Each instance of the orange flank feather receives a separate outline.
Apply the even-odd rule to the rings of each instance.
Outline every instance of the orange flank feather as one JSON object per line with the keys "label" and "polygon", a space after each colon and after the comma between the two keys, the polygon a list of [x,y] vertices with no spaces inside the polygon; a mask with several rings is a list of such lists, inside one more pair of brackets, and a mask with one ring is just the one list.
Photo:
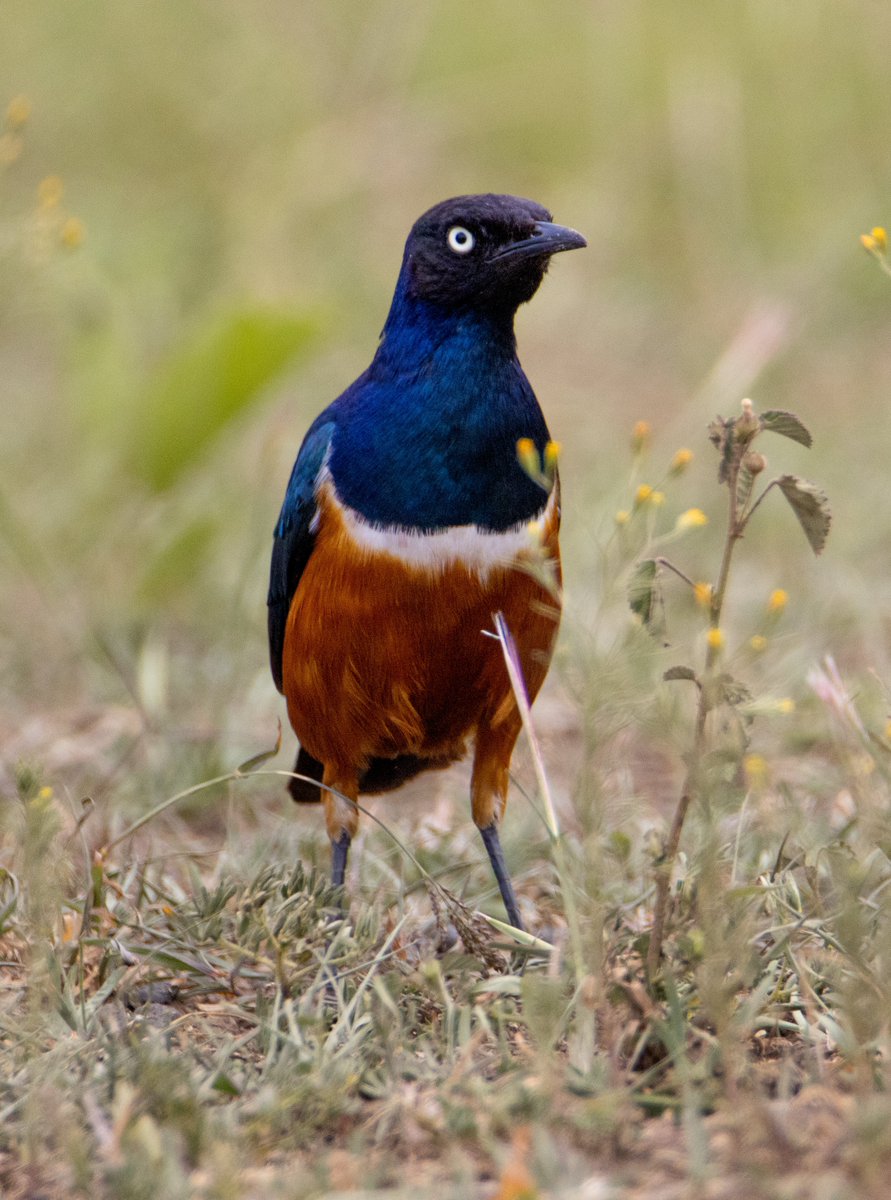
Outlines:
{"label": "orange flank feather", "polygon": [[411,755],[430,760],[430,767],[441,767],[464,756],[469,738],[475,739],[472,791],[473,819],[482,830],[500,819],[506,803],[509,761],[521,727],[498,640],[493,637],[493,613],[502,612],[515,641],[531,701],[545,678],[559,622],[559,504],[550,503],[540,534],[546,571],[553,571],[553,592],[542,583],[535,542],[509,562],[470,568],[458,558],[434,565],[415,565],[384,551],[362,547],[351,533],[337,497],[327,482],[318,490],[319,513],[315,545],[294,596],[288,617],[283,654],[283,687],[291,722],[304,748],[325,765],[324,784],[347,799],[324,792],[327,831],[333,842],[356,833],[359,779],[372,759]]}

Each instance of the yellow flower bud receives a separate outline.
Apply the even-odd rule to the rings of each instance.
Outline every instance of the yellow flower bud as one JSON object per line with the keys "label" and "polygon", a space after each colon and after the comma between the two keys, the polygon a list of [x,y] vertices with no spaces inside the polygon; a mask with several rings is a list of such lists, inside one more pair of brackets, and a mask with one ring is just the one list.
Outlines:
{"label": "yellow flower bud", "polygon": [[677,450],[672,459],[669,468],[670,474],[675,475],[682,473],[690,464],[693,460],[694,456],[692,451],[686,448],[682,448]]}
{"label": "yellow flower bud", "polygon": [[768,645],[767,638],[762,635],[759,634],[752,636],[749,642],[750,649],[754,652],[759,654],[764,652]]}
{"label": "yellow flower bud", "polygon": [[652,430],[649,422],[645,420],[637,420],[633,426],[631,443],[632,449],[635,453],[640,452],[649,442]]}
{"label": "yellow flower bud", "polygon": [[658,507],[663,505],[665,501],[665,496],[664,492],[655,489],[651,494],[649,501],[652,505]]}
{"label": "yellow flower bud", "polygon": [[888,239],[886,230],[882,227],[874,227],[871,231],[871,236],[878,249],[883,252],[887,249]]}
{"label": "yellow flower bud", "polygon": [[629,522],[631,514],[626,510],[619,510],[615,516],[615,521],[618,526],[624,526]]}
{"label": "yellow flower bud", "polygon": [[784,610],[788,602],[788,593],[783,589],[775,589],[771,594],[768,600],[768,612],[779,614]]}
{"label": "yellow flower bud", "polygon": [[710,605],[712,598],[712,584],[705,582],[699,582],[694,585],[693,591],[696,602],[702,607],[706,607]]}
{"label": "yellow flower bud", "polygon": [[637,489],[635,495],[635,505],[640,506],[648,503],[653,495],[653,489],[650,485],[642,484]]}
{"label": "yellow flower bud", "polygon": [[12,130],[19,130],[26,124],[31,114],[31,102],[26,96],[20,94],[12,99],[6,109],[6,126]]}
{"label": "yellow flower bud", "polygon": [[678,517],[676,523],[677,530],[683,530],[702,527],[708,523],[708,517],[700,508],[692,508],[687,510]]}
{"label": "yellow flower bud", "polygon": [[791,698],[785,697],[778,700],[776,706],[777,710],[780,714],[787,715],[795,711],[795,701]]}
{"label": "yellow flower bud", "polygon": [[54,794],[53,788],[47,785],[43,785],[39,790],[37,798],[42,801],[46,802],[52,799]]}
{"label": "yellow flower bud", "polygon": [[745,756],[742,764],[747,786],[752,789],[760,790],[766,785],[768,778],[768,768],[766,760],[759,754],[752,753]]}
{"label": "yellow flower bud", "polygon": [[874,254],[878,251],[878,244],[875,238],[870,234],[860,234],[860,243],[867,252]]}
{"label": "yellow flower bud", "polygon": [[716,627],[711,627],[707,634],[707,644],[711,650],[716,651],[722,649],[725,643],[725,639],[722,631]]}
{"label": "yellow flower bud", "polygon": [[533,478],[537,479],[541,472],[541,463],[539,454],[533,439],[524,436],[516,442],[517,457],[524,471]]}
{"label": "yellow flower bud", "polygon": [[562,449],[561,443],[552,439],[546,443],[544,454],[544,461],[545,471],[549,476],[553,476],[556,471],[560,454]]}
{"label": "yellow flower bud", "polygon": [[74,249],[81,245],[85,239],[86,233],[85,227],[83,223],[79,218],[72,216],[65,220],[61,228],[59,236],[62,243],[67,249]]}

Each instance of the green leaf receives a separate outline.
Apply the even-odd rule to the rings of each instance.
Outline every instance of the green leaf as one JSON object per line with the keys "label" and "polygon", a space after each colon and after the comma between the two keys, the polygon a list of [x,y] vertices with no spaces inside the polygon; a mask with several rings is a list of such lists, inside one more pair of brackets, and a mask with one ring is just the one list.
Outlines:
{"label": "green leaf", "polygon": [[699,682],[696,672],[691,668],[684,666],[676,666],[670,668],[663,673],[663,681],[672,681],[681,680],[690,681],[698,684]]}
{"label": "green leaf", "polygon": [[780,477],[777,483],[793,510],[815,554],[820,554],[824,547],[831,523],[831,512],[826,494],[816,485],[795,475],[788,474]]}
{"label": "green leaf", "polygon": [[306,315],[271,310],[246,310],[226,317],[185,342],[151,383],[140,404],[131,429],[132,444],[130,456],[133,469],[155,490],[164,490],[176,482],[226,424],[257,401],[273,379],[309,344],[317,332],[317,322]]}
{"label": "green leaf", "polygon": [[762,429],[784,436],[810,449],[813,440],[811,433],[795,414],[782,410],[769,410],[760,414],[760,418]]}
{"label": "green leaf", "polygon": [[737,479],[737,507],[739,512],[743,512],[751,496],[754,487],[755,475],[747,468],[745,457],[741,464]]}
{"label": "green leaf", "polygon": [[650,633],[657,638],[663,636],[665,631],[664,609],[658,563],[652,559],[645,559],[636,564],[628,588],[628,601],[633,612],[637,614]]}

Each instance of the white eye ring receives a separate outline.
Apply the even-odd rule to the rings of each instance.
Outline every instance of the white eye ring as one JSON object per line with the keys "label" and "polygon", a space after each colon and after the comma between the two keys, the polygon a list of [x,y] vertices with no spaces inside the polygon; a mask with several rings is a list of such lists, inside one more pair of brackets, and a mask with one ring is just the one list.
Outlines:
{"label": "white eye ring", "polygon": [[456,226],[450,228],[447,235],[447,242],[451,250],[457,254],[462,255],[466,254],[473,250],[476,240],[473,234],[463,226]]}

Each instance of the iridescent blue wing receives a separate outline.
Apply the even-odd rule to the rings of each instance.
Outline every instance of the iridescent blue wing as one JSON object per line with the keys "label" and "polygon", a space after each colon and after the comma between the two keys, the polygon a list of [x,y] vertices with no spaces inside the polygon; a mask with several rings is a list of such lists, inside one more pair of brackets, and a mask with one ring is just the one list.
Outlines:
{"label": "iridescent blue wing", "polygon": [[300,579],[312,552],[315,540],[314,522],[317,510],[315,494],[317,480],[326,457],[336,423],[325,413],[315,422],[306,435],[294,465],[274,535],[268,598],[268,633],[271,671],[278,690],[282,692],[282,659],[287,621],[292,600]]}

